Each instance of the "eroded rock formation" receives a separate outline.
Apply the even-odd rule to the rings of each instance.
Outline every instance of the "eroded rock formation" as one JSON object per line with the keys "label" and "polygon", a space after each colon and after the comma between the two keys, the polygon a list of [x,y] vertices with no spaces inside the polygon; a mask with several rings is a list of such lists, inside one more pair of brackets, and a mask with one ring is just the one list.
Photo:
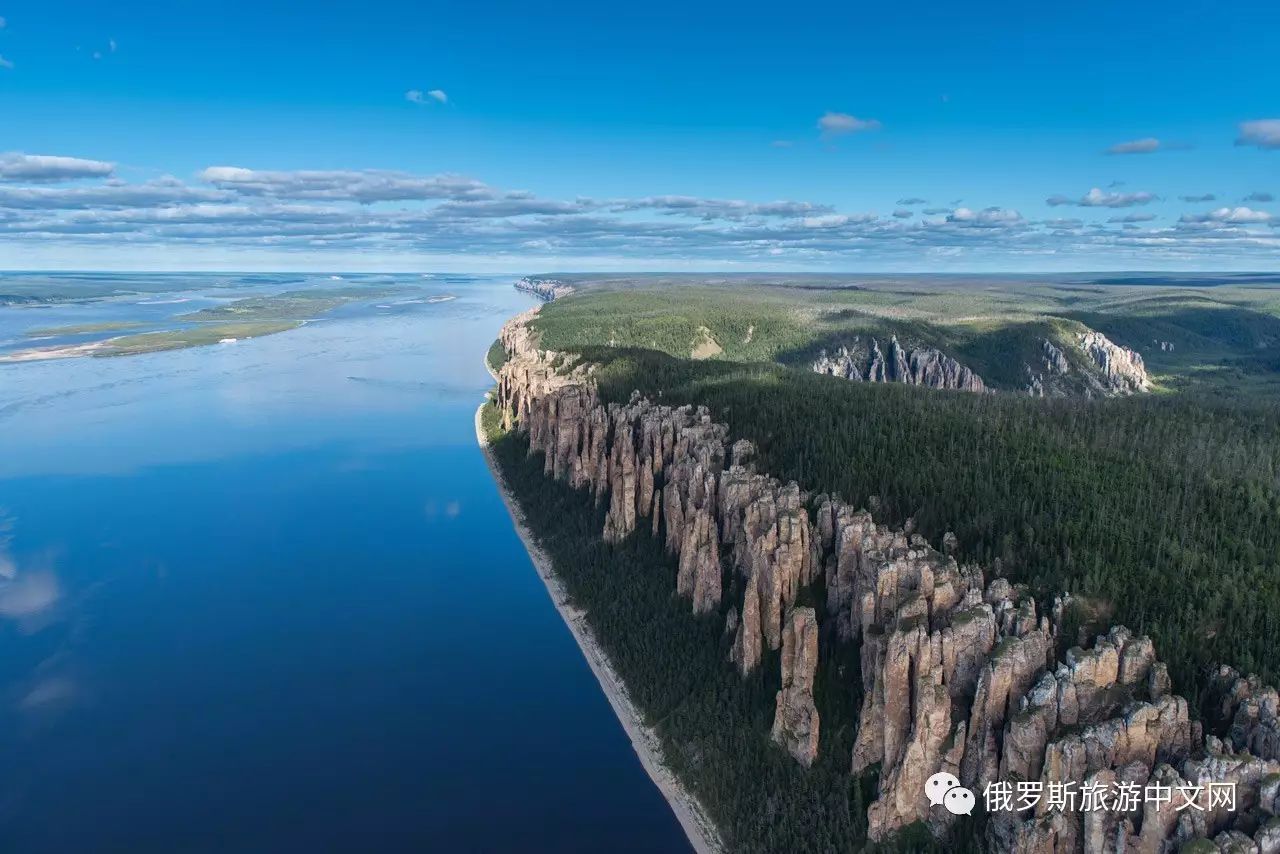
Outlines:
{"label": "eroded rock formation", "polygon": [[807,768],[817,757],[819,738],[819,718],[813,696],[814,678],[818,662],[818,625],[814,609],[807,607],[798,607],[791,611],[784,627],[781,658],[782,688],[777,694],[775,717],[772,729],[772,739],[781,745],[799,762]]}
{"label": "eroded rock formation", "polygon": [[1117,345],[1100,332],[1092,330],[1077,334],[1077,345],[1099,369],[1103,386],[1110,392],[1123,394],[1150,391],[1151,385],[1142,357],[1136,351]]}
{"label": "eroded rock formation", "polygon": [[899,382],[933,388],[982,392],[987,389],[980,375],[933,347],[904,348],[893,335],[885,353],[874,337],[864,349],[856,337],[852,346],[843,346],[830,356],[824,351],[811,367],[816,372],[858,381],[881,382]]}
{"label": "eroded rock formation", "polygon": [[514,288],[533,294],[547,302],[574,292],[574,288],[567,283],[552,279],[544,279],[525,277],[515,283]]}
{"label": "eroded rock formation", "polygon": [[[987,844],[990,851],[1164,854],[1195,840],[1207,850],[1280,851],[1280,695],[1257,680],[1223,667],[1208,693],[1203,725],[1193,721],[1185,699],[1170,692],[1168,671],[1148,638],[1119,627],[1092,639],[1063,637],[1064,598],[1043,613],[1024,589],[956,561],[954,536],[938,551],[908,526],[898,531],[876,523],[871,513],[830,495],[812,496],[755,469],[755,449],[745,439],[730,443],[728,427],[701,407],[659,405],[634,395],[627,404],[603,404],[596,393],[591,366],[538,348],[524,314],[505,326],[501,338],[512,357],[500,370],[497,399],[505,426],[527,432],[531,453],[544,453],[546,473],[609,502],[602,538],[615,543],[643,528],[678,558],[677,592],[695,613],[724,618],[734,664],[744,676],[762,665],[767,650],[780,650],[781,682],[771,734],[780,747],[807,767],[818,755],[821,727],[812,689],[823,644],[861,638],[862,715],[850,761],[853,773],[880,765],[879,794],[868,810],[869,834],[876,841],[919,821],[943,839],[956,819],[924,796],[924,782],[937,771],[949,771],[982,800],[989,789],[1035,782],[1043,792],[1053,788],[1235,785],[1236,808],[1194,810],[1140,803],[1102,811],[1052,807],[1046,798],[991,812]],[[825,585],[824,612],[797,605],[806,586]]]}

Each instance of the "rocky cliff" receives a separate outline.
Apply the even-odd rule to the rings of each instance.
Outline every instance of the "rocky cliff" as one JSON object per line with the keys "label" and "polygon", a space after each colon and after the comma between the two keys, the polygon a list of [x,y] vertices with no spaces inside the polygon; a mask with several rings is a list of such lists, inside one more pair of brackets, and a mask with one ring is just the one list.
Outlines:
{"label": "rocky cliff", "polygon": [[824,351],[811,367],[816,372],[857,381],[880,382],[899,382],[933,388],[982,392],[987,389],[983,381],[976,373],[935,348],[923,347],[908,349],[899,344],[897,337],[892,336],[886,353],[874,337],[865,348],[856,337],[852,343],[829,355]]}
{"label": "rocky cliff", "polygon": [[[1171,852],[1196,839],[1204,850],[1280,852],[1280,704],[1277,691],[1225,667],[1217,674],[1203,725],[1192,721],[1186,700],[1170,692],[1168,674],[1150,640],[1118,627],[1093,639],[1063,636],[1068,597],[1043,610],[1026,591],[975,566],[960,565],[950,553],[954,537],[939,552],[910,528],[890,530],[866,511],[832,496],[815,495],[756,470],[751,442],[730,440],[729,429],[702,407],[662,405],[634,395],[625,405],[599,400],[591,367],[572,356],[540,350],[527,324],[536,309],[508,322],[500,338],[512,358],[500,369],[497,397],[505,427],[527,433],[531,453],[545,454],[545,472],[608,502],[602,538],[615,542],[640,530],[659,539],[678,560],[677,591],[693,613],[723,620],[733,639],[730,658],[743,675],[762,665],[764,649],[781,651],[781,684],[770,735],[780,748],[806,767],[819,756],[821,727],[812,688],[820,654],[838,640],[861,638],[862,717],[849,764],[853,774],[880,765],[879,795],[868,811],[869,835],[877,840],[918,821],[943,839],[956,819],[941,806],[930,806],[923,784],[934,773],[947,770],[976,792],[980,804],[1009,787],[1008,808],[991,809],[987,842],[993,852]],[[1141,800],[1088,811],[1076,797],[1083,791],[1148,791],[1173,792],[1168,802]],[[1188,809],[1178,791],[1207,792],[1211,783],[1234,785],[1235,809],[1206,801]],[[826,588],[823,613],[799,604],[802,590],[815,584]],[[1043,793],[1073,791],[1069,805],[1021,797],[1032,784]]]}
{"label": "rocky cliff", "polygon": [[1082,394],[1088,397],[1125,395],[1151,391],[1152,385],[1141,355],[1135,351],[1116,344],[1095,329],[1075,333],[1071,341],[1058,342],[1082,356],[1084,369],[1073,369],[1071,361],[1060,346],[1046,338],[1041,340],[1041,352],[1037,361],[1024,365],[1028,381],[1026,391],[1033,396],[1065,396]]}
{"label": "rocky cliff", "polygon": [[1149,391],[1151,386],[1142,357],[1136,351],[1117,345],[1100,332],[1090,330],[1077,335],[1077,343],[1079,347],[1098,369],[1103,387],[1114,393],[1124,394]]}
{"label": "rocky cliff", "polygon": [[563,296],[573,293],[574,289],[571,285],[557,280],[526,277],[515,282],[515,288],[532,294],[546,301],[550,301]]}

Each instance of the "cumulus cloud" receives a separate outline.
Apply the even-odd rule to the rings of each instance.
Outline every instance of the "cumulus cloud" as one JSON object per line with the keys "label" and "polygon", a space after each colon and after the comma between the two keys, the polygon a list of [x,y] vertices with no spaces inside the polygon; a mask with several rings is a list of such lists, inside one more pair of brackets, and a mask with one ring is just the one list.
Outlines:
{"label": "cumulus cloud", "polygon": [[[534,257],[642,259],[652,262],[750,264],[781,258],[795,265],[839,265],[853,260],[910,265],[922,258],[1019,260],[1041,256],[1058,260],[1110,258],[1131,268],[1213,259],[1273,259],[1280,248],[1276,219],[1260,211],[1229,209],[1158,226],[1145,217],[1123,216],[1090,224],[1072,218],[1029,221],[1011,208],[925,208],[919,218],[902,206],[887,216],[838,210],[829,204],[805,200],[757,201],[668,194],[633,198],[543,198],[525,190],[498,188],[468,176],[415,174],[385,170],[269,171],[236,166],[210,166],[191,183],[168,177],[137,183],[114,179],[49,185],[32,180],[0,184],[0,240],[7,246],[146,249],[180,246],[184,252],[260,251],[279,258],[461,256],[516,260]],[[1071,206],[1124,207],[1143,195],[1093,192],[1080,199],[1062,197]]]}
{"label": "cumulus cloud", "polygon": [[1275,197],[1271,192],[1258,191],[1254,191],[1244,197],[1243,201],[1248,202],[1269,203],[1275,201]]}
{"label": "cumulus cloud", "polygon": [[448,95],[442,90],[438,89],[434,89],[423,92],[422,90],[412,89],[405,93],[406,100],[416,104],[426,104],[432,101],[443,104],[448,102]]}
{"label": "cumulus cloud", "polygon": [[844,227],[852,223],[858,223],[874,221],[876,217],[871,214],[846,215],[836,214],[806,217],[801,220],[803,227],[809,229],[832,229]]}
{"label": "cumulus cloud", "polygon": [[1155,214],[1145,213],[1134,213],[1121,216],[1112,217],[1107,220],[1111,223],[1139,223],[1152,221],[1156,219]]}
{"label": "cumulus cloud", "polygon": [[399,172],[374,170],[288,171],[262,171],[230,166],[208,167],[199,174],[201,179],[217,187],[244,194],[286,199],[310,199],[349,200],[367,204],[376,202],[433,199],[475,200],[493,198],[493,191],[481,182],[455,175],[417,176]]}
{"label": "cumulus cloud", "polygon": [[44,155],[32,155],[18,152],[0,153],[0,181],[14,182],[44,183],[89,178],[103,178],[113,174],[115,166],[108,162],[71,157]]}
{"label": "cumulus cloud", "polygon": [[1239,135],[1236,140],[1236,146],[1254,146],[1264,149],[1280,149],[1280,119],[1261,119],[1239,123]]}
{"label": "cumulus cloud", "polygon": [[1015,210],[992,207],[977,211],[962,207],[954,210],[947,218],[947,222],[967,227],[986,228],[1003,228],[1022,224],[1024,220],[1020,213]]}
{"label": "cumulus cloud", "polygon": [[0,208],[23,210],[111,209],[168,206],[180,204],[227,201],[232,197],[225,192],[189,187],[171,176],[139,184],[112,182],[90,186],[54,187],[43,186],[27,187],[0,187]]}
{"label": "cumulus cloud", "polygon": [[1211,202],[1216,200],[1216,195],[1212,193],[1206,193],[1208,194],[1194,195],[1183,195],[1179,197],[1181,201],[1189,203],[1196,203]]}
{"label": "cumulus cloud", "polygon": [[1067,205],[1074,205],[1084,207],[1097,207],[1122,208],[1148,204],[1155,201],[1157,197],[1148,192],[1127,193],[1107,192],[1097,188],[1093,188],[1081,198],[1075,199],[1062,195],[1055,195],[1046,199],[1046,204],[1052,207]]}
{"label": "cumulus cloud", "polygon": [[927,204],[928,200],[923,198],[915,197],[908,197],[897,200],[897,204],[901,206],[911,206],[923,204]]}
{"label": "cumulus cloud", "polygon": [[1233,208],[1224,207],[1202,214],[1185,214],[1179,220],[1185,223],[1218,223],[1238,225],[1268,223],[1274,219],[1271,213],[1241,206]]}
{"label": "cumulus cloud", "polygon": [[845,113],[828,111],[818,120],[817,125],[825,139],[852,133],[881,130],[882,126],[881,122],[875,119],[864,119]]}
{"label": "cumulus cloud", "polygon": [[1118,143],[1109,147],[1105,152],[1112,155],[1155,153],[1162,145],[1158,139],[1151,137],[1139,139]]}
{"label": "cumulus cloud", "polygon": [[647,209],[654,209],[666,214],[677,214],[700,217],[706,219],[739,219],[750,216],[785,217],[797,217],[830,212],[834,209],[827,205],[782,200],[764,203],[754,203],[738,200],[709,199],[689,196],[666,195],[616,201],[610,204],[611,209],[617,211],[633,211]]}

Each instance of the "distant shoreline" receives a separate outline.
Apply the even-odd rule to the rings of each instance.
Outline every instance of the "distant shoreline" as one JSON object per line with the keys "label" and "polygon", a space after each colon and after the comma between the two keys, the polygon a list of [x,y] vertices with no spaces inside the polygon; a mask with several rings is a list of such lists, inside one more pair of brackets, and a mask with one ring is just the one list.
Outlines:
{"label": "distant shoreline", "polygon": [[[555,576],[550,558],[539,546],[524,521],[523,515],[506,483],[483,429],[481,415],[488,398],[475,412],[476,436],[492,475],[518,533],[557,610],[570,631],[620,723],[623,727],[643,767],[669,804],[696,854],[721,854],[725,851],[713,822],[706,815],[694,796],[689,793],[665,764],[661,743],[657,733],[644,724],[642,716],[632,703],[621,678],[617,674],[586,620],[586,612],[574,608],[560,580]],[[486,368],[496,377],[486,358]]]}

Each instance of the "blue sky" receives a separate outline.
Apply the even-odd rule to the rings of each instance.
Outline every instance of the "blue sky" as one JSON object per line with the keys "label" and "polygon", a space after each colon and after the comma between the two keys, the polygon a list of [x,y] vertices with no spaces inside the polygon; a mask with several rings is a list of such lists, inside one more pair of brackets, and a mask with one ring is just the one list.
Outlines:
{"label": "blue sky", "polygon": [[1280,62],[1275,61],[1280,4],[1251,0],[1237,3],[915,4],[832,4],[785,7],[736,4],[320,3],[79,3],[0,0],[0,267],[423,269],[780,269],[899,270],[1264,269],[1280,268]]}

